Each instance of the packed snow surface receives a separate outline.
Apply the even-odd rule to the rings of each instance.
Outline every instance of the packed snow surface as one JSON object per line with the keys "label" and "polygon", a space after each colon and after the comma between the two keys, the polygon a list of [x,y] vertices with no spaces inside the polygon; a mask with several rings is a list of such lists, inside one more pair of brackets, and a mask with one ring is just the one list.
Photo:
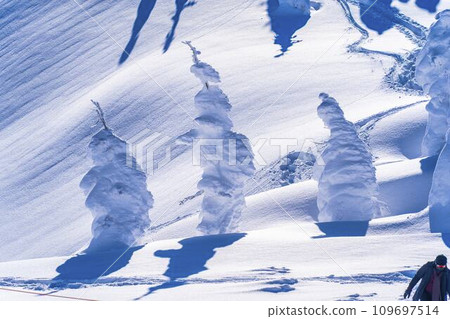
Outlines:
{"label": "packed snow surface", "polygon": [[[436,14],[450,8],[450,1],[309,0],[310,7],[297,8],[309,1],[276,1],[276,0],[179,1],[155,0],[114,1],[90,0],[52,0],[0,1],[0,299],[51,299],[58,295],[107,300],[399,300],[415,271],[438,254],[448,254],[450,241],[447,234],[430,233],[428,199],[437,157],[422,157],[421,144],[430,115],[424,105],[444,101],[445,84],[436,63],[447,68],[448,50],[442,51],[447,13]],[[324,149],[330,133],[317,114],[318,96],[322,91],[337,99],[348,121],[354,123],[357,135],[373,156],[380,201],[387,204],[390,214],[380,218],[376,216],[366,226],[364,234],[321,231],[317,206],[318,183],[311,179],[313,164]],[[254,153],[255,176],[244,181],[245,210],[241,212],[239,233],[198,236],[197,228],[205,194],[197,188],[204,168],[193,164],[192,148],[178,142],[192,136],[199,111],[195,95],[207,98],[225,93],[232,108],[223,119],[228,130],[247,136]],[[127,225],[127,244],[152,220],[151,228],[143,234],[140,244],[122,252],[98,250],[83,254],[91,242],[93,220],[101,213],[115,215],[118,198],[127,198],[138,218]],[[137,140],[146,142],[137,146],[153,152],[154,170],[127,171],[117,161],[114,172],[106,168],[109,163],[96,164],[92,157],[112,154]],[[112,186],[125,180],[123,193],[116,187],[99,194],[112,200],[110,205],[93,196],[95,209],[86,206],[86,195],[79,186],[85,175],[98,165],[103,174],[114,174]],[[94,154],[88,148],[97,133],[106,134],[96,122],[90,100],[100,101],[109,127],[114,131],[112,153],[100,147]],[[209,94],[190,73],[191,51],[182,41],[189,41],[202,52],[201,59],[215,68],[193,68],[211,84]],[[418,78],[414,79],[416,55],[420,51]],[[448,166],[444,157],[439,160],[438,168]],[[19,291],[40,292],[36,297]],[[100,227],[94,234],[108,234]],[[428,27],[435,22],[435,34]]]}

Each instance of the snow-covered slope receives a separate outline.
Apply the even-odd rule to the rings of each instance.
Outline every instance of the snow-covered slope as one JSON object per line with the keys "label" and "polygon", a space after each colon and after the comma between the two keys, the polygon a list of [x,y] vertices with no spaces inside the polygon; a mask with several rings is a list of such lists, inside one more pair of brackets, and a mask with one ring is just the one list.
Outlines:
{"label": "snow-covered slope", "polygon": [[[100,100],[109,125],[120,138],[131,142],[139,134],[156,134],[163,145],[158,151],[156,159],[161,160],[166,146],[173,145],[172,160],[148,176],[148,187],[154,198],[154,206],[149,213],[153,225],[141,244],[150,243],[135,252],[120,270],[107,275],[143,285],[117,288],[107,276],[85,292],[97,298],[113,299],[111,289],[121,289],[121,298],[135,298],[146,293],[148,286],[162,283],[170,252],[156,257],[156,250],[178,249],[178,241],[186,240],[187,247],[207,246],[206,256],[213,250],[204,239],[194,239],[201,201],[196,185],[201,176],[201,168],[193,165],[190,149],[177,146],[175,140],[195,126],[194,95],[202,88],[189,71],[192,53],[181,41],[190,40],[202,53],[200,58],[220,72],[222,89],[230,99],[235,130],[248,136],[254,142],[265,141],[259,153],[267,164],[273,164],[273,172],[260,165],[255,179],[248,181],[247,211],[242,216],[241,230],[248,233],[244,238],[233,234],[218,243],[217,251],[198,280],[199,286],[186,284],[150,295],[145,298],[205,298],[198,291],[216,291],[214,283],[219,282],[226,287],[223,294],[212,294],[212,299],[229,299],[244,291],[255,291],[249,298],[274,297],[251,278],[263,283],[283,274],[282,266],[290,269],[289,279],[310,278],[308,295],[294,289],[295,298],[315,299],[324,288],[311,278],[320,276],[319,282],[335,283],[325,278],[332,273],[352,282],[325,253],[318,251],[315,242],[328,249],[339,264],[352,275],[363,274],[360,281],[382,280],[389,278],[402,284],[411,273],[397,281],[395,272],[416,266],[427,258],[411,249],[400,248],[409,242],[421,238],[423,247],[433,242],[433,254],[446,250],[439,236],[428,234],[426,214],[427,201],[435,159],[420,158],[420,144],[426,125],[425,96],[413,85],[413,51],[423,44],[426,29],[434,20],[434,13],[419,7],[412,1],[383,1],[388,7],[375,5],[374,15],[363,15],[357,0],[311,0],[311,15],[304,25],[285,23],[269,10],[273,1],[252,0],[202,1],[137,0],[129,1],[34,0],[17,2],[1,0],[2,12],[0,19],[1,68],[0,105],[0,204],[0,284],[46,289],[50,280],[59,274],[54,270],[90,242],[92,217],[84,203],[86,198],[79,186],[81,179],[92,166],[87,147],[92,136],[100,130],[90,99]],[[326,92],[338,99],[347,119],[358,125],[360,135],[374,154],[381,199],[387,203],[393,216],[371,222],[366,237],[339,238],[334,247],[332,238],[309,238],[323,234],[317,229],[316,182],[309,180],[281,187],[279,157],[287,155],[272,141],[277,138],[298,139],[288,151],[306,151],[303,146],[324,142],[329,135],[316,113],[319,92]],[[358,257],[372,250],[385,255],[386,267],[352,268]],[[308,269],[308,260],[322,261],[335,267],[335,271]],[[336,295],[322,295],[324,299],[338,299],[355,293],[353,283]],[[421,225],[406,237],[399,235],[413,218],[418,218]],[[396,263],[388,262],[389,248],[392,254],[405,255]],[[436,11],[450,8],[450,0],[440,0]],[[391,23],[373,26],[380,15]],[[377,299],[388,290],[381,288],[372,297]],[[285,42],[274,44],[276,33]],[[292,284],[277,283],[272,285],[296,287]],[[246,278],[226,281],[223,277]],[[361,297],[373,293],[360,290]],[[68,294],[85,294],[71,289]],[[305,235],[296,223],[308,230]],[[373,276],[382,271],[387,277]],[[22,281],[34,279],[37,285]]]}

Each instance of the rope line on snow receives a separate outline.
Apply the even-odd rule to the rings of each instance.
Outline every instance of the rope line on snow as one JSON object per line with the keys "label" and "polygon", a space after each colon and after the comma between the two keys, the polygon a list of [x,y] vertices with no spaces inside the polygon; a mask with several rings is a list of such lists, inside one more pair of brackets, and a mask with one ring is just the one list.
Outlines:
{"label": "rope line on snow", "polygon": [[6,288],[0,287],[0,290],[14,292],[22,293],[27,294],[31,294],[41,296],[45,296],[57,298],[68,299],[74,300],[89,301],[97,301],[99,300],[83,298],[66,296],[59,295],[47,293],[42,293],[31,291],[21,290],[9,288]]}

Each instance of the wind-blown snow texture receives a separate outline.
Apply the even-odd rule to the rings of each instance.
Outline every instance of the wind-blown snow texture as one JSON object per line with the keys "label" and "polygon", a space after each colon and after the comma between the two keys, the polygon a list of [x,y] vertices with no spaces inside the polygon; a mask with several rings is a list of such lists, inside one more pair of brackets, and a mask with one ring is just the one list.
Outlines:
{"label": "wind-blown snow texture", "polygon": [[194,63],[191,67],[191,72],[203,83],[203,88],[195,97],[195,105],[199,112],[199,116],[194,120],[199,124],[199,128],[192,131],[195,138],[194,143],[200,143],[200,162],[203,169],[202,179],[198,184],[198,189],[204,193],[202,202],[201,221],[197,229],[205,234],[218,234],[236,231],[240,220],[241,214],[245,207],[244,184],[248,178],[253,175],[255,168],[252,161],[253,155],[246,136],[230,131],[233,125],[229,115],[231,108],[228,98],[217,85],[211,84],[220,82],[220,77],[217,71],[209,64],[199,61],[196,54],[201,53],[191,46]]}
{"label": "wind-blown snow texture", "polygon": [[359,138],[354,125],[344,118],[344,114],[336,100],[324,93],[320,93],[322,101],[317,110],[319,116],[330,130],[331,134],[326,147],[321,155],[321,160],[316,162],[316,175],[319,183],[317,201],[319,212],[318,218],[320,222],[339,221],[367,221],[380,214],[380,207],[377,199],[378,191],[374,167],[372,163],[372,156],[363,142]]}
{"label": "wind-blown snow texture", "polygon": [[[371,0],[363,7],[360,0],[311,0],[311,15],[302,15],[291,5],[279,6],[279,0],[178,1],[146,0],[113,1],[95,0],[63,1],[39,0],[17,1],[0,0],[0,45],[1,49],[0,70],[0,187],[0,287],[43,292],[43,296],[0,290],[0,299],[54,299],[58,295],[107,300],[381,300],[400,300],[408,281],[424,261],[448,250],[450,243],[443,235],[430,233],[428,200],[436,158],[421,158],[421,145],[427,122],[427,98],[413,81],[415,54],[425,43],[427,31],[436,16],[422,5],[437,12],[450,8],[450,0],[422,1]],[[170,162],[156,169],[146,183],[155,200],[150,212],[153,227],[142,237],[142,246],[131,249],[110,268],[115,252],[79,254],[91,241],[92,214],[85,205],[86,197],[78,184],[92,166],[87,146],[92,138],[92,96],[102,102],[115,135],[128,142],[148,131],[168,141],[155,154],[156,164],[169,145],[174,149]],[[204,59],[220,71],[221,87],[230,99],[233,130],[243,133],[252,141],[266,141],[262,147],[254,146],[256,164],[262,156],[266,163],[246,184],[246,207],[238,229],[246,235],[230,234],[195,237],[204,194],[196,188],[204,170],[192,164],[191,148],[175,145],[175,139],[195,127],[196,110],[193,98],[201,88],[186,67],[191,65],[183,40],[190,39],[204,51]],[[318,227],[317,181],[309,180],[317,153],[323,149],[329,133],[316,113],[318,94],[322,91],[339,98],[340,106],[374,156],[380,199],[389,205],[391,215],[370,220],[364,237],[333,236]],[[271,138],[297,138],[298,144],[281,153],[279,147],[270,144]]]}
{"label": "wind-blown snow texture", "polygon": [[79,186],[88,194],[86,205],[91,211],[94,218],[92,229],[93,237],[87,251],[99,251],[119,249],[137,244],[138,240],[150,226],[149,210],[153,205],[153,199],[151,193],[147,190],[145,174],[137,168],[129,167],[136,163],[132,160],[127,160],[127,147],[126,142],[117,137],[109,129],[104,129],[94,135],[89,145],[90,152],[95,165],[83,178]]}
{"label": "wind-blown snow texture", "polygon": [[450,127],[450,10],[445,10],[436,16],[437,20],[430,28],[426,43],[418,55],[416,62],[416,77],[417,81],[423,88],[424,92],[432,97],[426,108],[429,114],[427,127],[422,146],[422,151],[424,156],[431,156],[439,154],[445,143],[445,136],[447,131]]}

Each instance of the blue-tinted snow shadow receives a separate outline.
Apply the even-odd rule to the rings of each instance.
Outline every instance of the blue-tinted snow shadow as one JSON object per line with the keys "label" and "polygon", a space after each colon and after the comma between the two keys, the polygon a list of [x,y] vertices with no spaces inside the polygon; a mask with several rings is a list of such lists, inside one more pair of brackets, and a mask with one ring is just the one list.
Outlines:
{"label": "blue-tinted snow shadow", "polygon": [[442,240],[447,247],[450,248],[450,233],[442,233],[441,236]]}
{"label": "blue-tinted snow shadow", "polygon": [[203,236],[188,238],[178,242],[183,246],[179,249],[159,250],[153,254],[157,257],[170,259],[168,267],[163,275],[170,279],[166,282],[157,286],[149,288],[148,292],[144,295],[135,299],[140,299],[157,291],[163,289],[173,288],[187,284],[183,279],[195,274],[199,273],[208,269],[205,265],[216,253],[215,249],[229,246],[247,235],[244,233],[235,233],[233,234],[227,234]]}
{"label": "blue-tinted snow shadow", "polygon": [[[416,0],[415,2],[416,6],[420,8],[428,11],[431,13],[433,13],[437,11],[437,7],[440,2],[440,0]],[[408,0],[399,0],[400,2],[407,3],[410,1]]]}
{"label": "blue-tinted snow shadow", "polygon": [[281,46],[281,53],[274,57],[280,57],[295,43],[301,42],[300,40],[296,40],[294,35],[296,31],[304,27],[310,18],[310,15],[305,15],[300,11],[288,5],[280,5],[278,0],[268,0],[267,5],[267,13],[270,19],[271,30],[275,33],[275,38],[274,43]]}
{"label": "blue-tinted snow shadow", "polygon": [[270,286],[262,288],[258,291],[266,292],[275,293],[282,293],[289,292],[294,290],[296,289],[292,286],[298,283],[298,280],[294,278],[284,278],[286,279],[282,279],[270,281],[266,283]]}
{"label": "blue-tinted snow shadow", "polygon": [[69,259],[55,269],[60,274],[52,280],[52,284],[50,286],[54,288],[60,287],[64,287],[67,283],[80,281],[85,282],[96,281],[99,277],[108,275],[115,272],[124,267],[128,264],[134,252],[144,247],[144,246],[135,247],[128,249],[127,245],[107,252],[85,253],[77,255]]}
{"label": "blue-tinted snow shadow", "polygon": [[433,173],[437,163],[438,158],[438,154],[434,156],[428,157],[421,160],[420,161],[421,169],[423,173]]}
{"label": "blue-tinted snow shadow", "polygon": [[174,38],[176,29],[180,19],[181,14],[184,9],[188,7],[194,6],[197,2],[194,0],[189,1],[187,0],[175,0],[176,9],[173,18],[172,16],[173,23],[171,29],[167,35],[166,34],[166,39],[163,48],[163,53],[167,52]]}
{"label": "blue-tinted snow shadow", "polygon": [[441,0],[416,0],[415,3],[418,7],[426,10],[430,12],[431,13],[433,13],[437,11],[437,7],[440,1]]}
{"label": "blue-tinted snow shadow", "polygon": [[391,6],[393,0],[359,0],[360,14],[361,20],[366,26],[368,28],[377,32],[381,34],[390,29],[394,26],[395,16],[399,11],[398,9]]}
{"label": "blue-tinted snow shadow", "polygon": [[[428,157],[420,160],[420,164],[421,174],[415,174],[398,179],[391,180],[380,183],[379,194],[379,199],[384,202],[388,203],[391,214],[396,215],[421,211],[428,206],[428,195],[431,189],[432,177],[436,163],[437,157]],[[404,150],[409,149],[408,153],[402,152],[407,156],[412,159],[420,155],[420,150],[413,150],[411,141],[404,145]],[[420,139],[417,140],[420,146]],[[415,187],[411,187],[411,185],[415,185]]]}
{"label": "blue-tinted snow shadow", "polygon": [[338,221],[334,222],[321,222],[315,223],[318,227],[325,235],[315,236],[313,238],[339,237],[346,237],[365,236],[367,232],[369,224],[369,221]]}
{"label": "blue-tinted snow shadow", "polygon": [[141,0],[141,1],[138,7],[137,14],[132,30],[131,36],[119,60],[119,65],[126,61],[133,50],[138,39],[141,30],[147,21],[156,4],[156,0]]}

